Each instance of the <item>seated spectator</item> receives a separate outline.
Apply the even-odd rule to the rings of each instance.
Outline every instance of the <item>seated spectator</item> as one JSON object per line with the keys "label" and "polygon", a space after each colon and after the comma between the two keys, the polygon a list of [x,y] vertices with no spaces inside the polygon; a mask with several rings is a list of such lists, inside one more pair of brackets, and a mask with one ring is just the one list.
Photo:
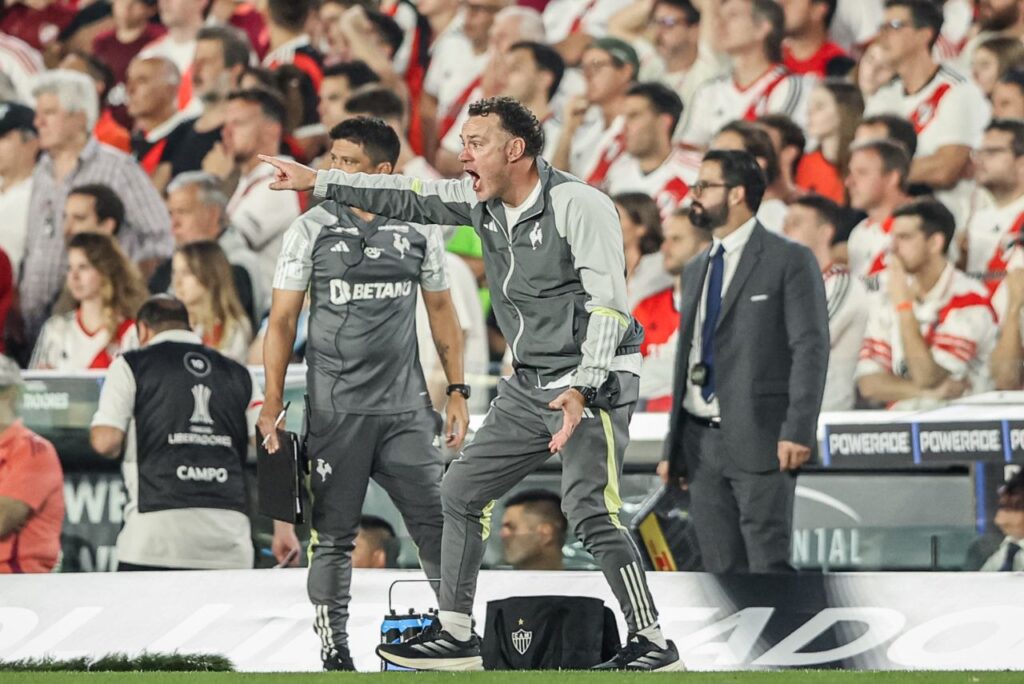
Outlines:
{"label": "seated spectator", "polygon": [[234,28],[222,26],[205,26],[197,35],[194,61],[191,70],[193,93],[203,105],[202,114],[185,122],[173,133],[173,141],[166,146],[157,173],[161,178],[173,179],[181,173],[199,170],[205,157],[221,139],[221,134],[225,119],[228,95],[239,87],[242,74],[248,65],[250,50],[243,34]]}
{"label": "seated spectator", "polygon": [[[168,184],[167,203],[171,218],[171,228],[176,247],[198,241],[217,241],[232,267],[236,289],[240,302],[253,321],[258,321],[269,307],[269,287],[260,278],[261,272],[259,259],[233,227],[227,223],[226,212],[227,199],[217,178],[201,171],[183,173]],[[172,260],[168,259],[157,268],[149,281],[149,290],[154,293],[169,292],[171,285]]]}
{"label": "seated spectator", "polygon": [[124,221],[124,206],[116,192],[104,184],[87,184],[73,188],[65,201],[63,217],[63,231],[67,240],[80,233],[97,233],[116,238]]}
{"label": "seated spectator", "polygon": [[262,5],[265,9],[270,40],[269,51],[262,61],[262,66],[274,71],[285,65],[293,65],[297,68],[300,82],[299,89],[304,117],[296,131],[296,137],[302,138],[310,134],[303,128],[317,126],[317,114],[318,94],[323,76],[323,57],[317,48],[312,45],[306,26],[316,3],[311,0],[264,0]]}
{"label": "seated spectator", "polygon": [[1000,322],[1000,328],[996,345],[989,360],[989,366],[996,389],[1014,391],[1022,389],[1024,385],[1024,329],[1024,255],[1018,250],[1011,258],[1006,275],[993,295],[991,301]]}
{"label": "seated spectator", "polygon": [[[119,571],[183,569],[245,569],[253,567],[253,547],[247,507],[244,465],[248,448],[255,444],[255,422],[263,403],[262,390],[251,372],[201,344],[198,336],[189,330],[189,315],[182,303],[164,294],[149,299],[138,311],[138,337],[143,347],[117,359],[107,372],[90,429],[90,445],[103,459],[121,459],[126,494],[122,526],[115,543]],[[224,473],[215,485],[204,475],[212,470]]]}
{"label": "seated spectator", "polygon": [[860,393],[868,401],[893,407],[904,407],[952,399],[967,393],[987,392],[991,385],[986,361],[991,353],[996,338],[996,318],[984,286],[957,270],[945,257],[956,225],[951,212],[936,200],[924,199],[902,206],[893,213],[891,257],[888,261],[884,304],[871,309],[856,371]]}
{"label": "seated spectator", "polygon": [[130,62],[144,47],[166,33],[166,28],[152,20],[157,11],[157,2],[153,0],[114,0],[111,5],[114,28],[95,36],[91,53],[110,68],[114,81],[102,104],[109,109],[114,120],[122,126],[127,127],[132,123],[126,107],[126,88],[125,81]]}
{"label": "seated spectator", "polygon": [[992,117],[1002,119],[1019,119],[1024,118],[1024,69],[1011,69],[1002,76],[994,86],[991,98],[992,104]]}
{"label": "seated spectator", "polygon": [[660,83],[637,83],[628,90],[623,109],[624,124],[623,137],[624,153],[613,162],[608,170],[604,185],[611,196],[626,193],[643,193],[654,200],[664,220],[688,199],[690,186],[696,181],[700,163],[699,154],[673,146],[672,135],[684,109],[678,95]]}
{"label": "seated spectator", "polygon": [[180,82],[180,76],[173,62],[166,57],[155,56],[151,57],[136,57],[129,66],[127,78],[127,105],[129,114],[133,117],[132,154],[161,193],[169,180],[170,169],[166,166],[159,168],[169,151],[180,146],[180,137],[187,129],[181,126],[188,117],[177,109],[177,94]]}
{"label": "seated spectator", "polygon": [[517,570],[563,570],[562,548],[565,543],[568,524],[561,508],[561,499],[558,494],[545,490],[526,490],[513,495],[506,501],[502,520],[501,533],[505,561]]}
{"label": "seated spectator", "polygon": [[127,127],[114,118],[112,108],[104,104],[107,100],[109,92],[114,82],[113,73],[107,65],[95,56],[80,52],[71,52],[64,57],[59,64],[60,68],[85,74],[93,81],[100,104],[100,111],[92,132],[94,137],[105,144],[127,153],[131,153],[131,137]]}
{"label": "seated spectator", "polygon": [[827,77],[831,61],[837,58],[847,58],[844,50],[829,40],[829,29],[838,4],[837,0],[791,0],[780,4],[784,10],[786,38],[783,45],[784,63],[787,69],[794,74],[809,74],[821,78]]}
{"label": "seated spectator", "polygon": [[25,255],[19,287],[20,306],[28,340],[33,340],[49,313],[67,269],[67,258],[60,223],[66,197],[73,185],[100,183],[116,189],[125,207],[125,222],[117,238],[126,254],[146,275],[171,253],[172,246],[167,213],[162,200],[146,175],[131,157],[99,143],[90,133],[98,114],[96,91],[86,75],[64,70],[54,70],[41,75],[34,89],[37,102],[36,121],[42,153],[34,171]]}
{"label": "seated spectator", "polygon": [[992,197],[992,205],[974,212],[963,233],[962,262],[967,273],[982,280],[988,288],[990,293],[994,293],[1005,276],[1014,254],[1020,250],[1021,231],[1024,226],[1024,121],[995,119],[987,127],[980,146],[974,152],[975,181]]}
{"label": "seated spectator", "polygon": [[884,56],[895,68],[898,76],[866,101],[865,114],[891,113],[904,117],[914,125],[919,140],[910,170],[909,183],[927,185],[953,213],[958,225],[964,225],[969,214],[973,189],[969,176],[970,152],[979,144],[982,133],[990,118],[990,106],[979,88],[962,75],[946,66],[937,64],[930,53],[940,35],[943,19],[942,9],[936,3],[919,0],[890,0],[885,7],[885,21],[881,26],[879,41]]}
{"label": "seated spectator", "polygon": [[60,460],[52,444],[26,428],[17,415],[23,383],[18,365],[8,357],[0,357],[0,485],[0,574],[17,573],[44,573],[53,571],[59,559],[61,529],[64,516],[63,475]]}
{"label": "seated spectator", "polygon": [[337,64],[326,68],[323,73],[318,110],[319,119],[325,131],[329,131],[347,117],[346,104],[351,94],[367,85],[380,83],[380,78],[364,61],[354,60]]}
{"label": "seated spectator", "polygon": [[540,121],[544,130],[545,144],[542,156],[546,159],[552,159],[556,151],[562,131],[562,125],[551,106],[563,80],[565,66],[560,55],[552,47],[540,42],[521,41],[512,44],[504,61],[504,82],[500,94],[512,97],[523,103]]}
{"label": "seated spectator", "polygon": [[738,120],[729,123],[718,132],[711,143],[711,149],[745,151],[754,156],[764,172],[768,185],[757,213],[757,219],[771,232],[781,234],[786,213],[787,190],[781,187],[780,178],[781,174],[777,154],[771,138],[764,128],[751,122]]}
{"label": "seated spectator", "polygon": [[138,346],[133,316],[148,293],[140,275],[111,237],[93,233],[81,233],[72,237],[68,243],[68,270],[66,278],[66,288],[69,305],[58,304],[58,309],[71,308],[67,312],[54,315],[44,324],[30,361],[30,368],[69,371],[107,368],[113,360],[123,352]]}
{"label": "seated spectator", "polygon": [[216,350],[231,359],[244,363],[253,334],[251,325],[236,291],[231,267],[222,249],[213,241],[187,243],[177,248],[172,260],[172,285],[174,296],[181,300],[188,309],[191,329],[202,341],[204,345]]}
{"label": "seated spectator", "polygon": [[[999,490],[998,508],[994,518],[995,524],[1003,536],[1001,540],[997,540],[994,549],[989,545],[984,544],[984,537],[970,547],[965,569],[970,570],[1012,572],[1024,571],[1024,553],[1020,553],[1024,545],[1024,469],[1013,475]],[[982,551],[983,546],[989,547]]]}
{"label": "seated spectator", "polygon": [[776,153],[780,175],[776,185],[780,188],[780,195],[790,201],[804,194],[804,190],[798,187],[795,181],[798,167],[803,158],[807,140],[804,130],[785,114],[769,114],[758,117],[755,123],[768,134]]}
{"label": "seated spectator", "polygon": [[878,280],[886,270],[890,250],[893,215],[897,208],[911,200],[906,193],[911,158],[902,144],[889,139],[877,139],[855,144],[851,151],[848,174],[845,183],[849,196],[851,207],[867,213],[867,217],[854,227],[846,244],[847,263],[852,274],[865,281],[871,291],[879,288]]}
{"label": "seated spectator", "polygon": [[874,40],[864,51],[858,63],[856,73],[856,83],[865,99],[870,98],[895,77],[895,73],[879,42]]}
{"label": "seated spectator", "polygon": [[1009,70],[1024,67],[1024,46],[1019,37],[996,36],[986,40],[978,45],[971,59],[971,74],[975,83],[990,100],[997,81]]}
{"label": "seated spectator", "polygon": [[785,26],[783,10],[774,0],[723,0],[719,13],[719,48],[732,58],[732,72],[706,82],[696,92],[682,128],[681,138],[684,143],[700,149],[707,148],[715,134],[731,120],[751,120],[768,113],[784,113],[801,126],[806,121],[805,86],[804,77],[793,74],[783,65],[783,41]]}
{"label": "seated spectator", "polygon": [[585,93],[567,98],[562,117],[563,128],[551,164],[557,168],[566,170],[590,184],[600,186],[604,181],[609,168],[624,151],[623,140],[625,119],[622,115],[627,92],[636,80],[639,68],[639,59],[634,49],[623,41],[613,38],[604,38],[594,42],[584,51],[581,66],[586,85]]}
{"label": "seated spectator", "polygon": [[680,312],[676,308],[683,269],[696,256],[711,244],[710,232],[694,228],[689,219],[689,207],[675,210],[663,223],[661,253],[664,269],[673,279],[673,285],[643,299],[631,313],[644,328],[645,334],[641,347],[643,362],[640,378],[639,397],[644,404],[641,409],[650,412],[669,412],[672,408],[672,396]]}
{"label": "seated spectator", "polygon": [[345,118],[363,116],[380,118],[394,130],[400,141],[400,152],[395,168],[395,173],[425,180],[441,179],[441,175],[423,156],[416,154],[407,135],[408,121],[402,98],[389,89],[371,85],[355,91],[345,102],[344,107]]}
{"label": "seated spectator", "polygon": [[856,127],[854,137],[854,143],[859,143],[871,140],[884,139],[892,140],[902,145],[910,158],[916,153],[917,143],[917,134],[913,124],[902,117],[894,114],[877,114],[875,115],[862,117]]}
{"label": "seated spectator", "polygon": [[193,92],[190,68],[193,62],[197,43],[196,38],[205,21],[204,16],[208,6],[208,0],[179,0],[175,2],[159,2],[159,13],[160,23],[167,29],[167,33],[150,43],[138,55],[144,57],[158,56],[168,58],[174,63],[182,77],[178,100],[179,109],[193,115],[198,114],[201,105]]}
{"label": "seated spectator", "polygon": [[385,520],[376,516],[364,515],[360,519],[359,526],[351,555],[352,568],[359,569],[375,569],[398,568],[397,559],[399,547],[399,541],[393,527]]}
{"label": "seated spectator", "polygon": [[807,136],[817,141],[817,148],[803,157],[798,168],[795,183],[804,190],[821,195],[841,205],[846,203],[844,180],[849,165],[850,147],[853,142],[857,126],[862,117],[864,104],[860,90],[848,82],[829,79],[821,83],[811,91],[808,104]]}
{"label": "seated spectator", "polygon": [[271,284],[284,233],[292,222],[301,213],[300,198],[295,192],[278,193],[270,189],[269,184],[274,177],[274,167],[259,160],[258,154],[277,155],[281,147],[285,119],[284,106],[279,97],[271,91],[260,89],[234,91],[229,97],[223,133],[223,145],[215,148],[211,155],[218,153],[228,162],[226,166],[215,164],[210,168],[210,154],[204,162],[203,169],[227,180],[238,174],[238,180],[227,206],[227,219],[261,260],[258,281]]}
{"label": "seated spectator", "polygon": [[855,373],[868,315],[868,293],[860,280],[852,275],[846,266],[834,263],[831,249],[834,237],[842,220],[841,208],[834,202],[818,195],[809,195],[793,201],[787,214],[784,233],[787,237],[808,247],[815,256],[823,276],[828,307],[830,342],[829,365],[821,411],[843,411],[855,409],[856,400]]}
{"label": "seated spectator", "polygon": [[39,151],[39,143],[34,121],[34,111],[16,102],[2,102],[0,106],[0,214],[3,218],[0,228],[0,249],[4,250],[10,259],[16,282],[24,254],[27,237],[29,207],[33,173]]}
{"label": "seated spectator", "polygon": [[673,280],[664,269],[659,251],[662,241],[661,220],[657,206],[651,197],[642,193],[625,193],[613,197],[622,228],[626,267],[627,302],[630,311],[643,299],[672,285]]}

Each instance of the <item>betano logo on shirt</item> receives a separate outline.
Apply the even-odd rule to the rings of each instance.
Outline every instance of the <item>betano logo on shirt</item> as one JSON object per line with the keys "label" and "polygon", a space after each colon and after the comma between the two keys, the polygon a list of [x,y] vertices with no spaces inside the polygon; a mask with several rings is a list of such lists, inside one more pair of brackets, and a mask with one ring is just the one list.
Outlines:
{"label": "betano logo on shirt", "polygon": [[393,299],[408,296],[413,292],[412,281],[381,282],[361,283],[352,284],[340,279],[333,279],[329,281],[330,291],[330,302],[337,305],[346,304],[352,301],[380,299]]}

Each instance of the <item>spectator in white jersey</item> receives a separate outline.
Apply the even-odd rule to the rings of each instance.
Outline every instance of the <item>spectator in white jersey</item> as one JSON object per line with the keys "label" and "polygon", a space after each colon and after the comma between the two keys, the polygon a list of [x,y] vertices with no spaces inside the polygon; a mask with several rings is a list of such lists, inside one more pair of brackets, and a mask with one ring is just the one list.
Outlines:
{"label": "spectator in white jersey", "polygon": [[947,259],[946,253],[954,234],[955,222],[950,210],[934,199],[921,199],[904,206],[893,212],[891,257],[888,261],[883,304],[870,311],[856,372],[860,393],[868,402],[899,408],[927,405],[955,398],[967,393],[988,391],[990,384],[987,362],[996,340],[995,315],[984,286],[955,268]]}
{"label": "spectator in white jersey", "polygon": [[815,256],[822,273],[828,306],[830,345],[829,363],[821,411],[836,411],[853,410],[856,400],[855,372],[868,314],[868,297],[866,289],[859,279],[853,276],[845,265],[833,262],[831,246],[842,219],[841,207],[829,199],[818,195],[810,195],[796,199],[790,206],[785,221],[785,236],[808,247]]}
{"label": "spectator in white jersey", "polygon": [[521,41],[512,45],[505,59],[505,76],[501,95],[512,97],[526,106],[542,124],[545,141],[543,156],[548,159],[553,158],[562,133],[562,126],[551,106],[565,73],[565,65],[559,53],[545,43]]}
{"label": "spectator in white jersey", "polygon": [[628,192],[639,192],[649,195],[656,203],[664,219],[688,200],[691,185],[696,181],[701,159],[698,154],[673,146],[672,136],[683,111],[682,101],[676,93],[661,83],[637,83],[628,90],[623,107],[625,153],[618,157],[609,169],[603,185],[612,196]]}
{"label": "spectator in white jersey", "polygon": [[739,119],[751,120],[768,113],[784,113],[800,125],[805,123],[805,86],[803,77],[791,74],[783,64],[782,43],[785,31],[783,9],[773,0],[724,0],[720,6],[718,47],[733,59],[732,71],[706,83],[696,92],[682,130],[682,142],[698,148],[707,148],[715,133],[728,122]]}
{"label": "spectator in white jersey", "polygon": [[1013,119],[1019,119],[1024,118],[1024,69],[1011,69],[998,80],[994,87],[992,95],[992,114],[994,118]]}
{"label": "spectator in white jersey", "polygon": [[554,167],[565,170],[592,185],[601,185],[612,163],[623,153],[624,119],[622,113],[627,92],[638,76],[639,60],[634,49],[623,41],[613,38],[605,38],[593,42],[584,52],[580,63],[586,84],[585,94],[567,98],[563,115],[563,131],[551,163]]}
{"label": "spectator in white jersey", "polygon": [[628,307],[631,312],[639,302],[650,295],[671,286],[674,279],[665,271],[659,251],[662,241],[661,219],[658,206],[650,196],[641,192],[630,192],[612,196],[622,229],[626,269],[626,294]]}
{"label": "spectator in white jersey", "polygon": [[886,5],[884,22],[881,27],[879,42],[885,56],[896,70],[897,78],[877,91],[866,103],[865,114],[893,113],[908,119],[914,126],[918,139],[909,179],[911,183],[927,185],[951,211],[959,224],[965,223],[970,208],[972,183],[964,179],[969,176],[970,151],[978,145],[990,115],[989,103],[979,88],[963,75],[947,66],[937,64],[932,56],[932,48],[939,37],[943,22],[942,9],[931,0],[889,0]]}

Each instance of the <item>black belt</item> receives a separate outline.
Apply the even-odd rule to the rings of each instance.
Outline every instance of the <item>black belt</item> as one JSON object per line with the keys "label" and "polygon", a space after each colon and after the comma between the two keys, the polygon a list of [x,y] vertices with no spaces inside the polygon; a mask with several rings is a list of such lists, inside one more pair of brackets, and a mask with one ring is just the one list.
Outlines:
{"label": "black belt", "polygon": [[686,413],[686,419],[702,427],[714,429],[721,429],[721,424],[720,420],[715,420],[703,417],[688,413]]}

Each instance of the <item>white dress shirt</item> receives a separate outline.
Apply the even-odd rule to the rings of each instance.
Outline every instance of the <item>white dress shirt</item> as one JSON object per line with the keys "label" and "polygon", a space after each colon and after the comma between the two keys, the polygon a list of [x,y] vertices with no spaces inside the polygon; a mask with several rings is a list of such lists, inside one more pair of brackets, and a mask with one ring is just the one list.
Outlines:
{"label": "white dress shirt", "polygon": [[[999,571],[1006,559],[1009,545],[1013,543],[1024,547],[1024,539],[1015,539],[1007,535],[999,547],[986,561],[979,570],[983,572],[990,572]],[[1024,550],[1016,553],[1013,563],[1012,571],[1024,571]]]}
{"label": "white dress shirt", "polygon": [[[721,294],[724,299],[742,256],[743,251],[757,223],[753,217],[723,239],[714,237],[709,255],[714,255],[724,246],[725,251],[722,290]],[[701,393],[701,387],[692,383],[689,373],[682,407],[690,414],[710,419],[717,420],[721,417],[717,397],[712,396],[710,403],[705,401]],[[699,301],[693,336],[688,362],[688,370],[700,362],[702,354],[701,341],[703,324],[706,314],[706,303],[709,277],[712,261],[709,257],[708,270],[705,276]]]}

